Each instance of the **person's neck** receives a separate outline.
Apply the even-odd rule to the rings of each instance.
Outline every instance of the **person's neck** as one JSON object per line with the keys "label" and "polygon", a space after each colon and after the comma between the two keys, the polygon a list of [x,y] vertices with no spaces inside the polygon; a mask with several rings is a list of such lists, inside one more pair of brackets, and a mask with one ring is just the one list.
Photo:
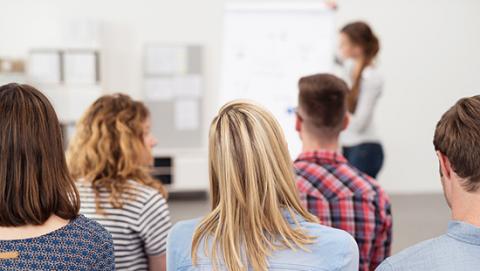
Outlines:
{"label": "person's neck", "polygon": [[0,226],[0,240],[15,240],[28,239],[38,237],[49,233],[57,230],[64,227],[64,226],[68,225],[69,221],[59,217],[55,215],[51,215],[43,225],[27,225],[15,227],[8,227]]}
{"label": "person's neck", "polygon": [[332,140],[315,140],[308,136],[304,136],[303,140],[301,141],[303,142],[302,147],[302,152],[319,151],[319,150],[328,151],[333,151],[335,152],[339,150],[339,144],[338,139]]}
{"label": "person's neck", "polygon": [[452,219],[468,223],[478,227],[480,227],[480,193],[471,193],[463,191],[459,192],[455,199],[451,202],[452,212]]}
{"label": "person's neck", "polygon": [[369,63],[365,63],[368,62],[367,58],[363,56],[360,56],[354,59],[357,66],[360,66],[364,64],[367,65],[371,64]]}

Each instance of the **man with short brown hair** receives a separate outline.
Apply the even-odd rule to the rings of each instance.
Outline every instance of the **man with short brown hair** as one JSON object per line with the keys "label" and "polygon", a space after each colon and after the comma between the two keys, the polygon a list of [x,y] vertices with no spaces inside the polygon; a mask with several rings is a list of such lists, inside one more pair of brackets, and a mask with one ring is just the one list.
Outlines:
{"label": "man with short brown hair", "polygon": [[436,270],[440,271],[461,270],[480,270],[480,96],[469,97],[460,100],[442,116],[437,125],[434,137],[434,145],[439,160],[441,180],[446,200],[451,209],[452,219],[448,226],[447,234],[434,239],[423,242],[405,250],[397,255],[386,260],[377,270],[383,271],[394,270]]}
{"label": "man with short brown hair", "polygon": [[296,129],[301,137],[303,148],[302,152],[295,162],[295,166],[297,177],[297,186],[303,203],[311,213],[317,216],[322,224],[347,231],[355,238],[359,246],[360,256],[360,271],[374,270],[390,253],[392,229],[392,219],[389,200],[387,195],[375,180],[352,166],[339,151],[339,134],[348,126],[348,119],[346,97],[349,91],[348,87],[344,81],[330,74],[317,74],[301,78],[299,82],[299,103],[297,114]]}

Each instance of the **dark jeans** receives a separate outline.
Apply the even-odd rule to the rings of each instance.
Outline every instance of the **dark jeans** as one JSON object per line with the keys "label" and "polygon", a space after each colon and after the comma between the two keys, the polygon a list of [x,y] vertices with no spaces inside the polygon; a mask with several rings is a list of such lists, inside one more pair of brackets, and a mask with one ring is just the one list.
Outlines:
{"label": "dark jeans", "polygon": [[364,143],[362,144],[343,148],[343,153],[346,158],[350,163],[361,171],[365,173],[374,178],[376,178],[378,174],[382,167],[384,159],[384,154],[383,149],[381,144],[375,143]]}

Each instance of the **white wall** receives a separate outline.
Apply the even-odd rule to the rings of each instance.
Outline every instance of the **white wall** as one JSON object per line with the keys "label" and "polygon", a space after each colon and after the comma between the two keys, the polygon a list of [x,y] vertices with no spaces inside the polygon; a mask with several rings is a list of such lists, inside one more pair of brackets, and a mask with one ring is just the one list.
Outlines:
{"label": "white wall", "polygon": [[[205,96],[211,98],[217,96],[221,43],[223,8],[223,0],[196,1],[192,0],[99,0],[66,1],[62,0],[14,0],[0,0],[0,57],[26,57],[30,48],[35,47],[51,48],[69,46],[66,40],[65,25],[72,21],[85,20],[100,21],[100,38],[102,87],[105,92],[125,92],[137,98],[142,98],[143,49],[146,43],[200,44],[204,46]],[[161,155],[175,155],[175,171],[176,183],[172,189],[195,189],[208,187],[208,169],[206,165],[206,151],[200,150],[177,152],[159,150]],[[206,105],[205,124],[209,122],[215,109]],[[206,104],[217,104],[210,101]],[[152,116],[154,121],[158,116]]]}
{"label": "white wall", "polygon": [[[391,192],[425,192],[440,191],[438,168],[432,146],[433,129],[441,114],[460,97],[479,93],[480,79],[478,75],[480,68],[480,15],[480,0],[449,1],[445,0],[361,0],[339,0],[338,27],[347,21],[363,19],[369,22],[380,36],[382,44],[381,65],[386,81],[386,89],[378,109],[378,126],[385,143],[387,158],[384,170],[380,177],[381,183]],[[61,26],[57,23],[68,18],[88,18],[101,20],[104,27],[102,41],[103,59],[103,88],[108,91],[124,91],[141,98],[142,49],[145,42],[198,43],[206,46],[205,68],[206,72],[206,125],[215,110],[220,71],[223,5],[226,0],[144,0],[140,1],[126,0],[90,0],[76,1],[54,0],[0,0],[1,15],[0,20],[0,56],[25,56],[30,46],[62,46]]]}
{"label": "white wall", "polygon": [[380,37],[382,44],[380,59],[386,82],[386,87],[377,112],[378,127],[385,144],[387,158],[384,170],[379,179],[387,190],[393,192],[410,192],[415,193],[424,192],[441,191],[437,163],[432,143],[434,128],[441,115],[460,97],[471,95],[480,94],[480,15],[480,1],[474,0],[449,1],[445,0],[388,1],[379,0],[339,0],[338,26],[353,19],[363,19],[369,22]]}
{"label": "white wall", "polygon": [[0,0],[0,8],[2,12],[0,19],[0,56],[12,56],[25,57],[31,47],[50,47],[64,46],[64,24],[72,20],[87,19],[100,22],[102,61],[103,88],[108,92],[121,91],[127,92],[136,97],[141,97],[142,58],[145,43],[160,42],[179,44],[191,43],[204,45],[206,49],[205,67],[207,74],[207,95],[213,95],[209,92],[217,89],[218,64],[220,55],[222,18],[223,14],[223,0],[194,1],[190,0],[144,0],[140,1],[128,0],[104,0],[100,1],[92,0],[73,1],[53,0],[36,1],[32,0],[20,0],[16,1]]}

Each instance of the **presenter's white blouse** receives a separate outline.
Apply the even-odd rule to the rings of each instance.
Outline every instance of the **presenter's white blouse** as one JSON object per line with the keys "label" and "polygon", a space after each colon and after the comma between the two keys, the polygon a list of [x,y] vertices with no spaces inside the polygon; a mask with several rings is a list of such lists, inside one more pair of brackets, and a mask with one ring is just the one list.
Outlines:
{"label": "presenter's white blouse", "polygon": [[[378,101],[383,91],[384,83],[383,77],[379,72],[375,66],[367,66],[362,73],[361,77],[360,90],[356,109],[355,113],[351,116],[350,122],[348,127],[341,135],[341,142],[343,146],[353,146],[365,143],[379,143],[380,141],[375,125],[375,119],[374,117]],[[341,72],[338,75],[347,82],[350,88],[353,85],[352,78],[354,63],[351,61],[346,61]]]}

